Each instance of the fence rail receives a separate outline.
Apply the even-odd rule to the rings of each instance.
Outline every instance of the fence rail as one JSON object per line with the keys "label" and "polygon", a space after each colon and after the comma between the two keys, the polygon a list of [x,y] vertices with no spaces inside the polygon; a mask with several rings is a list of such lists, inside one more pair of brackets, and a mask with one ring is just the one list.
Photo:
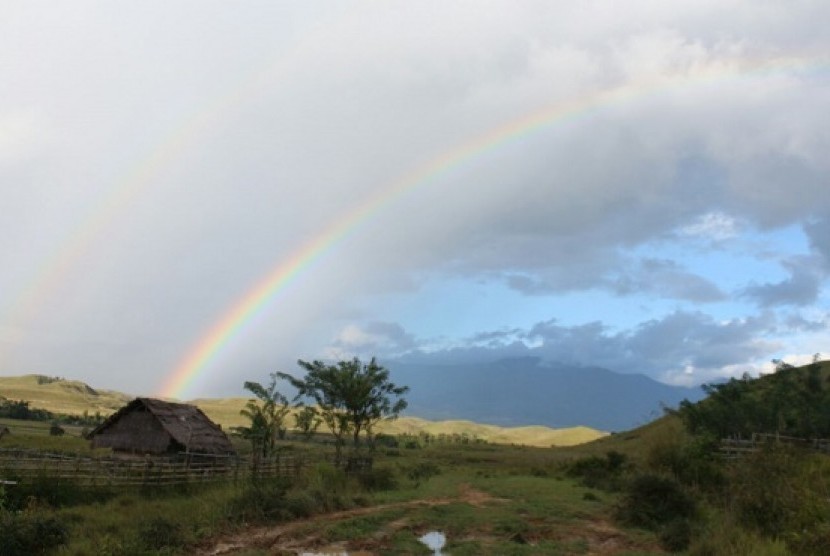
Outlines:
{"label": "fence rail", "polygon": [[0,451],[0,481],[28,481],[40,477],[62,479],[86,485],[111,486],[172,485],[178,484],[236,480],[254,477],[293,477],[299,474],[308,463],[304,458],[293,455],[285,455],[254,461],[242,458],[201,454],[183,454],[175,458],[95,458],[57,454],[28,450],[5,449]]}
{"label": "fence rail", "polygon": [[726,438],[721,440],[719,450],[722,456],[726,459],[738,459],[747,455],[758,451],[764,446],[771,444],[783,444],[811,450],[830,455],[830,439],[806,439],[773,434],[759,433],[754,433],[749,439],[735,438]]}

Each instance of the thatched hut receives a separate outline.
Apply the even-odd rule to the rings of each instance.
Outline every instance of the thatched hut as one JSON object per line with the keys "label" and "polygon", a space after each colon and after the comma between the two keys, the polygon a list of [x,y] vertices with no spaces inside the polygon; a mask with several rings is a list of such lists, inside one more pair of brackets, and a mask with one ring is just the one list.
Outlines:
{"label": "thatched hut", "polygon": [[137,398],[119,410],[90,432],[88,436],[94,448],[103,448],[108,447],[115,451],[142,454],[171,455],[184,452],[191,453],[224,455],[236,453],[231,442],[219,426],[214,423],[199,409],[193,405],[175,403],[149,398]]}

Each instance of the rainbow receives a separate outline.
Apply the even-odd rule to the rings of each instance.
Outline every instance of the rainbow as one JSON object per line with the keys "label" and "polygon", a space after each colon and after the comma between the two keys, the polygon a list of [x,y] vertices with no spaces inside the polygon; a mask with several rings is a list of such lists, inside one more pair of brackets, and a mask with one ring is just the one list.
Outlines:
{"label": "rainbow", "polygon": [[274,303],[290,284],[356,231],[379,211],[418,189],[427,186],[458,167],[499,147],[544,128],[590,114],[594,110],[644,96],[691,85],[705,85],[732,77],[766,76],[785,70],[796,71],[813,67],[816,63],[804,58],[777,58],[750,63],[745,60],[712,68],[700,68],[685,74],[665,76],[612,88],[554,104],[497,127],[430,160],[377,191],[296,250],[287,258],[279,261],[267,275],[230,306],[190,349],[167,377],[159,390],[159,395],[167,397],[181,397],[194,380],[213,363],[234,339],[238,338],[253,320],[264,313]]}
{"label": "rainbow", "polygon": [[166,132],[159,141],[116,180],[89,207],[37,267],[21,289],[12,297],[12,301],[0,314],[0,329],[24,329],[27,322],[42,312],[47,302],[65,281],[68,274],[79,262],[118,220],[121,215],[158,182],[157,177],[196,143],[215,129],[230,110],[265,90],[274,77],[291,67],[292,57],[305,47],[325,37],[327,28],[319,24],[314,26],[288,50],[280,53],[261,66],[251,71],[241,80],[215,97],[210,97],[201,105],[196,107]]}

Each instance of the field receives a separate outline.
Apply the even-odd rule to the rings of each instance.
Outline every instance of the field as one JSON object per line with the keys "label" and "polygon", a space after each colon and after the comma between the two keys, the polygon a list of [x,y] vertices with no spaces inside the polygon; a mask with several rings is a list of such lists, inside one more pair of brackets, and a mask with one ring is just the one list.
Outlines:
{"label": "field", "polygon": [[[830,381],[828,364],[784,369],[757,380],[745,378],[716,385],[704,401],[687,405],[644,426],[580,444],[542,447],[485,442],[486,427],[464,422],[427,423],[399,420],[399,435],[386,434],[373,452],[365,445],[347,448],[347,457],[371,455],[374,465],[349,474],[333,465],[331,438],[321,435],[302,442],[291,435],[277,443],[279,455],[302,463],[283,476],[231,475],[209,483],[192,480],[186,469],[165,485],[143,479],[132,484],[101,481],[83,484],[47,473],[16,477],[10,464],[0,474],[0,554],[225,554],[246,555],[322,553],[377,554],[429,554],[418,538],[428,533],[445,534],[447,554],[674,554],[740,556],[830,553],[830,458],[821,449],[830,437]],[[61,437],[50,436],[48,424],[5,420],[12,433],[0,439],[0,449],[14,446],[97,457],[75,430]],[[735,458],[722,452],[724,438],[750,438],[764,439]],[[251,446],[236,438],[243,459],[250,459]],[[226,401],[223,411],[230,416],[236,408]]]}
{"label": "field", "polygon": [[[612,507],[619,495],[584,487],[564,473],[562,465],[573,457],[565,450],[486,444],[443,443],[407,448],[387,448],[376,452],[373,472],[364,478],[348,477],[325,463],[313,464],[292,483],[267,482],[253,486],[246,481],[206,485],[185,485],[171,489],[89,489],[44,479],[39,486],[6,486],[6,500],[22,495],[13,489],[34,489],[37,500],[31,514],[52,518],[65,526],[69,542],[54,552],[58,554],[296,554],[304,551],[376,554],[430,553],[417,539],[431,530],[446,534],[448,554],[661,554],[655,534],[615,524]],[[40,432],[19,435],[17,440],[30,446],[60,440],[64,451],[83,450],[83,440],[69,436],[57,439],[48,436],[42,426],[32,423]],[[323,461],[331,448],[319,443],[286,442],[281,449]]]}

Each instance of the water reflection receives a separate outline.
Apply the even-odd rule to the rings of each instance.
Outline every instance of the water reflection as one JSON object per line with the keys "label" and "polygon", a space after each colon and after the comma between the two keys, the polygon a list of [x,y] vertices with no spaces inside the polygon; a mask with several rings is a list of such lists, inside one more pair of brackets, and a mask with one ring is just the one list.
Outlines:
{"label": "water reflection", "polygon": [[433,550],[436,556],[441,556],[442,554],[441,550],[444,546],[446,542],[446,537],[442,532],[432,531],[427,533],[419,538],[420,542],[426,545],[429,549]]}

